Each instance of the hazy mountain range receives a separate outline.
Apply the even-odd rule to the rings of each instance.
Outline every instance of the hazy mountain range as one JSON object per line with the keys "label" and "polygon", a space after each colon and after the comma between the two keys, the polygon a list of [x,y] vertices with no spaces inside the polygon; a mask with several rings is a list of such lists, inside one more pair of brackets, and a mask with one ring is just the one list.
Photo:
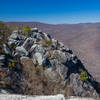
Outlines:
{"label": "hazy mountain range", "polygon": [[21,25],[25,26],[27,25],[31,27],[36,27],[42,31],[48,33],[53,37],[64,43],[65,45],[70,47],[79,57],[84,64],[92,75],[94,75],[96,79],[100,82],[100,77],[99,79],[100,75],[100,23],[92,23],[76,24],[57,24],[55,25],[51,24],[47,24],[36,22],[7,22],[7,25],[18,25],[16,26]]}

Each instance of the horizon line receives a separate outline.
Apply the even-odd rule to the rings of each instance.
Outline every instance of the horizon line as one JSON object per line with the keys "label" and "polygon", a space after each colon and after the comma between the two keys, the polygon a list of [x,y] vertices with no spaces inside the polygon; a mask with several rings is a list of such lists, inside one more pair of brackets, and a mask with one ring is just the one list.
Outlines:
{"label": "horizon line", "polygon": [[100,22],[99,21],[97,22],[83,22],[71,23],[56,23],[58,24],[44,22],[38,21],[0,21],[0,22],[9,23],[35,23],[48,24],[54,25],[65,24],[99,24]]}

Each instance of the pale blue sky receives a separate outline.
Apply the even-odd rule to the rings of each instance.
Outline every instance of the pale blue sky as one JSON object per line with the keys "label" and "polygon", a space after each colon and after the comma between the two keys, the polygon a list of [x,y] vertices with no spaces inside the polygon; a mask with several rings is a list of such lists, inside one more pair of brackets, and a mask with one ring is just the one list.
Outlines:
{"label": "pale blue sky", "polygon": [[0,0],[0,21],[23,21],[27,22],[29,21],[34,22],[32,21],[48,23],[53,24],[70,23],[81,23],[96,22],[100,22],[100,0]]}

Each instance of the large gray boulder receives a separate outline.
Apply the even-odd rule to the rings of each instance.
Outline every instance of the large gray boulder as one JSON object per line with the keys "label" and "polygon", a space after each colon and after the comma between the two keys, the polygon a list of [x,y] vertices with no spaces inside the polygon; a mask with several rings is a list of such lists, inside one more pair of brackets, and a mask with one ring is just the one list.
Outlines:
{"label": "large gray boulder", "polygon": [[42,64],[45,59],[44,56],[46,52],[46,51],[42,46],[35,44],[31,47],[30,51],[30,55],[34,62],[34,63],[38,62],[39,65],[43,65]]}
{"label": "large gray boulder", "polygon": [[22,45],[22,44],[26,38],[25,36],[18,34],[18,32],[12,32],[11,36],[9,38],[8,44],[12,46],[16,46],[14,45],[18,46]]}
{"label": "large gray boulder", "polygon": [[55,69],[64,80],[67,76],[68,68],[68,67],[65,66],[60,62],[56,59],[54,59],[50,61],[51,65],[51,67],[52,67],[54,71]]}
{"label": "large gray boulder", "polygon": [[16,47],[15,55],[26,56],[28,56],[28,53],[23,46],[18,46],[20,47]]}
{"label": "large gray boulder", "polygon": [[13,33],[12,35],[11,33],[10,39],[14,39],[15,40],[19,39],[19,37],[18,33]]}
{"label": "large gray boulder", "polygon": [[51,81],[52,79],[52,82],[56,83],[61,82],[61,78],[58,72],[57,71],[52,69],[52,67],[49,68],[44,71],[45,76],[49,78]]}
{"label": "large gray boulder", "polygon": [[31,56],[32,56],[36,53],[38,52],[42,54],[43,56],[46,52],[46,49],[39,45],[35,44],[31,47],[30,52]]}
{"label": "large gray boulder", "polygon": [[63,52],[59,50],[55,50],[53,51],[53,55],[57,60],[58,58],[58,61],[62,63],[66,63],[67,59],[67,57],[64,52]]}
{"label": "large gray boulder", "polygon": [[42,54],[38,52],[36,53],[35,53],[33,57],[33,60],[36,64],[36,62],[40,65],[42,65],[44,59]]}
{"label": "large gray boulder", "polygon": [[31,33],[30,37],[33,38],[34,38],[38,41],[44,41],[44,34],[42,33]]}
{"label": "large gray boulder", "polygon": [[35,42],[36,44],[36,39],[30,37],[26,39],[22,46],[28,51],[29,51],[31,47]]}
{"label": "large gray boulder", "polygon": [[52,44],[51,49],[55,50],[58,49],[58,40],[52,39]]}

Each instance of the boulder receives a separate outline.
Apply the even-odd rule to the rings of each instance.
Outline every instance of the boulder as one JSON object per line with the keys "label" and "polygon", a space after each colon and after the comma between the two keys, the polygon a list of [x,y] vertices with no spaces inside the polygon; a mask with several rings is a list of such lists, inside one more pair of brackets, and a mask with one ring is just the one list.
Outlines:
{"label": "boulder", "polygon": [[10,39],[18,40],[19,38],[19,37],[18,33],[12,33],[10,37]]}
{"label": "boulder", "polygon": [[24,41],[26,38],[26,37],[17,33],[12,33],[10,37],[9,38],[8,44],[12,46],[18,46],[22,45]]}
{"label": "boulder", "polygon": [[0,55],[0,66],[3,66],[5,61],[5,55]]}
{"label": "boulder", "polygon": [[23,46],[18,46],[20,47],[16,47],[16,50],[15,53],[16,51],[15,55],[26,56],[28,56],[28,53]]}
{"label": "boulder", "polygon": [[61,82],[61,78],[59,74],[60,73],[56,73],[58,72],[51,69],[53,68],[49,68],[44,71],[45,76],[49,78],[51,81],[52,79],[52,82],[56,83]]}
{"label": "boulder", "polygon": [[35,44],[31,47],[30,52],[31,57],[33,57],[35,53],[41,53],[42,57],[46,52],[46,49],[39,45]]}
{"label": "boulder", "polygon": [[57,48],[58,46],[58,41],[54,39],[52,39],[52,44],[51,49],[55,50],[59,48]]}
{"label": "boulder", "polygon": [[10,48],[5,44],[3,44],[4,49],[5,53],[11,55],[12,53]]}
{"label": "boulder", "polygon": [[64,52],[63,52],[59,50],[55,50],[53,51],[53,55],[59,62],[64,63],[66,63],[67,59],[67,57]]}
{"label": "boulder", "polygon": [[44,58],[43,60],[43,55],[40,55],[42,54],[38,52],[34,54],[33,57],[33,62],[36,62],[40,65],[42,65]]}
{"label": "boulder", "polygon": [[49,34],[43,33],[45,38],[47,41],[51,41],[51,36]]}
{"label": "boulder", "polygon": [[40,33],[42,34],[38,33],[31,33],[30,37],[36,39],[36,42],[40,41],[44,41],[44,34]]}
{"label": "boulder", "polygon": [[9,94],[9,92],[5,89],[0,88],[0,93],[5,94]]}
{"label": "boulder", "polygon": [[31,31],[34,32],[38,32],[38,28],[34,27],[36,28],[31,28]]}
{"label": "boulder", "polygon": [[29,51],[31,47],[36,41],[36,39],[30,37],[26,39],[22,46],[28,51]]}
{"label": "boulder", "polygon": [[8,44],[8,45],[13,46],[18,44],[18,41],[13,39],[9,39]]}
{"label": "boulder", "polygon": [[50,60],[51,66],[53,69],[54,71],[55,69],[64,80],[67,76],[68,68],[69,67],[67,67],[60,62],[56,59],[52,59],[54,60]]}

